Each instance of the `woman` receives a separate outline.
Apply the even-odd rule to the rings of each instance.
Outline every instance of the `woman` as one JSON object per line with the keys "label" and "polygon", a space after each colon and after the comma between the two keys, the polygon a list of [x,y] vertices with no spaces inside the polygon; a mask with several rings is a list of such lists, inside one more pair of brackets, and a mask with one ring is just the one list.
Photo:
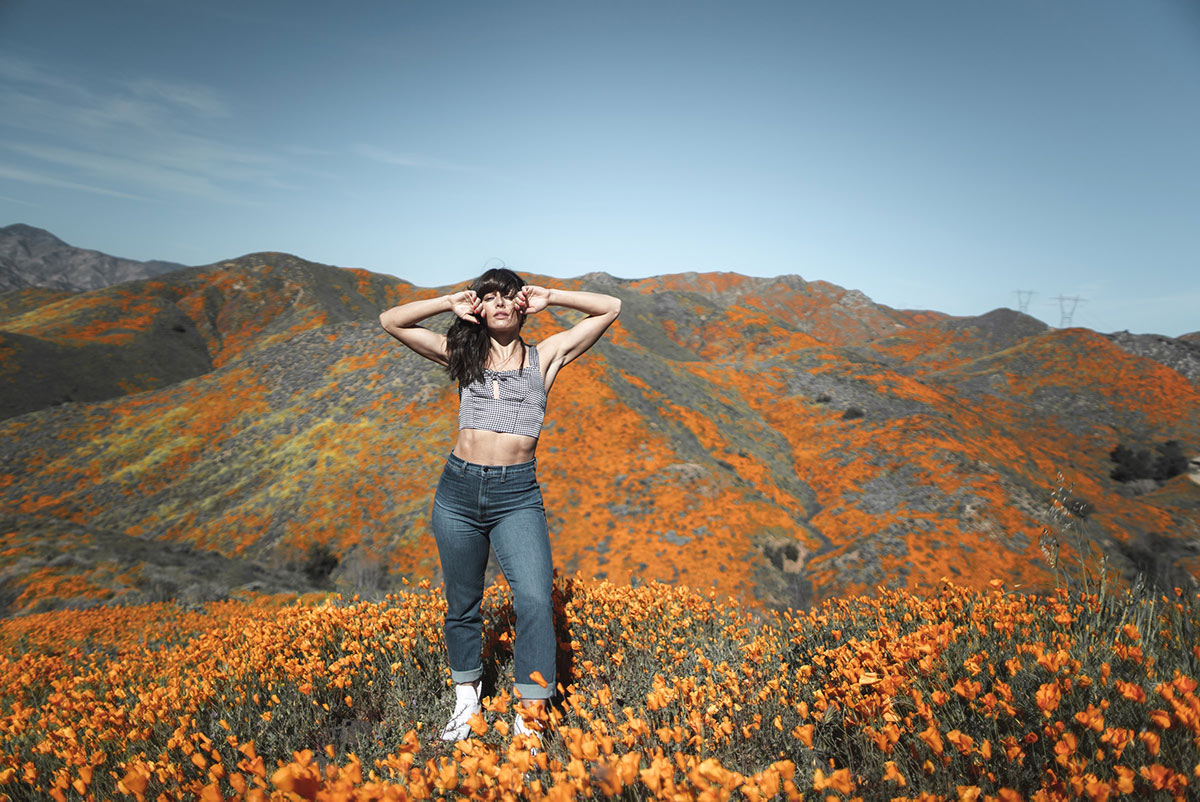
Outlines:
{"label": "woman", "polygon": [[[482,598],[489,546],[494,550],[512,591],[517,622],[514,648],[515,690],[523,701],[513,724],[517,735],[534,734],[523,713],[534,719],[555,688],[555,637],[551,599],[553,565],[540,489],[535,474],[535,453],[549,391],[561,369],[589,349],[618,317],[621,301],[608,295],[526,285],[511,269],[489,269],[466,290],[438,298],[410,302],[380,314],[383,329],[418,354],[445,367],[459,385],[459,435],[439,481],[433,505],[432,524],[443,571],[446,601],[445,637],[456,697],[454,711],[440,737],[455,742],[470,734],[469,719],[480,710]],[[527,315],[542,311],[551,304],[586,313],[582,321],[535,344],[525,342],[519,334]],[[457,315],[446,336],[419,326],[421,321],[447,311]]]}

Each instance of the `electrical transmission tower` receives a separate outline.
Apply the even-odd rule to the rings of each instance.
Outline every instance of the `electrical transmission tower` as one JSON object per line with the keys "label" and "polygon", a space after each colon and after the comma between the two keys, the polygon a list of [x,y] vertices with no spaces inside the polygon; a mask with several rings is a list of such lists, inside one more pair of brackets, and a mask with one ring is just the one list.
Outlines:
{"label": "electrical transmission tower", "polygon": [[1018,298],[1018,303],[1019,311],[1024,314],[1027,314],[1030,302],[1032,297],[1035,293],[1031,290],[1016,290],[1014,291]]}
{"label": "electrical transmission tower", "polygon": [[1074,312],[1078,304],[1087,300],[1077,296],[1071,296],[1067,297],[1060,295],[1052,299],[1059,302],[1061,314],[1059,328],[1071,327]]}

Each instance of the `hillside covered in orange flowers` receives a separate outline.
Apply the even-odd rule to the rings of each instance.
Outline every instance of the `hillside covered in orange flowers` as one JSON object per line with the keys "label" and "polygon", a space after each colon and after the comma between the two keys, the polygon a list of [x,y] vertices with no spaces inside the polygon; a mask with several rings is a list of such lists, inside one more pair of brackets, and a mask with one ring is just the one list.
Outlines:
{"label": "hillside covered in orange flowers", "polygon": [[[993,578],[1036,591],[1054,583],[1050,558],[1106,566],[1111,575],[1173,587],[1200,575],[1200,488],[1185,477],[1118,482],[1110,454],[1117,445],[1150,452],[1170,442],[1190,456],[1200,452],[1200,346],[1189,340],[1052,329],[1008,309],[973,318],[889,309],[852,290],[792,276],[764,280],[732,274],[683,274],[633,281],[595,274],[567,281],[528,279],[618,295],[623,315],[600,344],[565,370],[550,400],[537,459],[560,571],[625,584],[680,583],[771,607],[804,609],[824,599],[888,588],[927,588],[944,577],[978,588]],[[264,253],[85,292],[28,288],[0,295],[0,605],[9,613],[110,601],[218,598],[238,589],[388,591],[408,580],[440,579],[427,513],[438,473],[455,436],[455,389],[441,371],[395,343],[377,324],[379,310],[451,288],[419,288],[385,275],[315,264],[285,254]],[[525,337],[532,342],[573,321],[572,313],[553,308],[528,320]]]}

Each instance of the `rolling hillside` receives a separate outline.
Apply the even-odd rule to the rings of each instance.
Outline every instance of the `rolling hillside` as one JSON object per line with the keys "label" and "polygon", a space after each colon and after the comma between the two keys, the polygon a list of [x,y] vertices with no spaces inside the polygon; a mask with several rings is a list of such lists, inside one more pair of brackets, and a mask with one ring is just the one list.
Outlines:
{"label": "rolling hillside", "polygon": [[[977,587],[995,577],[1034,590],[1051,581],[1045,554],[1057,538],[1067,560],[1076,541],[1090,544],[1116,574],[1171,586],[1200,574],[1200,489],[1181,475],[1164,482],[1121,483],[1110,478],[1115,445],[1146,449],[1175,440],[1194,455],[1200,445],[1200,408],[1195,343],[1159,337],[1154,343],[1081,329],[1054,330],[1008,309],[973,318],[888,309],[853,291],[793,276],[762,280],[731,274],[684,274],[634,281],[593,274],[557,284],[619,295],[625,310],[609,336],[565,373],[551,400],[539,449],[539,467],[559,569],[622,583],[675,582],[715,590],[768,606],[804,608],[820,600],[883,586],[917,588],[947,577]],[[435,479],[455,434],[454,389],[442,373],[391,340],[376,324],[377,311],[405,300],[443,293],[372,273],[313,264],[286,254],[265,253],[82,293],[21,290],[0,296],[0,411],[0,566],[10,612],[112,599],[203,598],[246,587],[276,591],[323,582],[318,558],[339,558],[327,582],[348,591],[384,591],[405,579],[438,578],[438,563],[427,519]],[[553,309],[528,321],[526,338],[535,341],[573,318]]]}

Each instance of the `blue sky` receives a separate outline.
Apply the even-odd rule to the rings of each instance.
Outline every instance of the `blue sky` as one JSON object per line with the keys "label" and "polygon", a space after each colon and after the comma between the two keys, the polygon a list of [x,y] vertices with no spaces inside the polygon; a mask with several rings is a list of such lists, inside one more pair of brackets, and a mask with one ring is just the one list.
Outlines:
{"label": "blue sky", "polygon": [[1034,291],[1028,310],[1054,326],[1061,320],[1058,296],[1082,298],[1072,322],[1098,329],[1182,334],[1200,329],[1200,7],[1192,0],[688,2],[283,2],[243,0],[5,0],[0,6],[0,223],[29,222],[74,244],[125,257],[203,264],[262,250],[287,251],[311,260],[390,273],[424,286],[465,281],[494,257],[519,270],[562,277],[600,270],[622,277],[719,270],[764,276],[792,273],[861,290],[881,304],[969,315],[1018,304],[1017,289]]}

